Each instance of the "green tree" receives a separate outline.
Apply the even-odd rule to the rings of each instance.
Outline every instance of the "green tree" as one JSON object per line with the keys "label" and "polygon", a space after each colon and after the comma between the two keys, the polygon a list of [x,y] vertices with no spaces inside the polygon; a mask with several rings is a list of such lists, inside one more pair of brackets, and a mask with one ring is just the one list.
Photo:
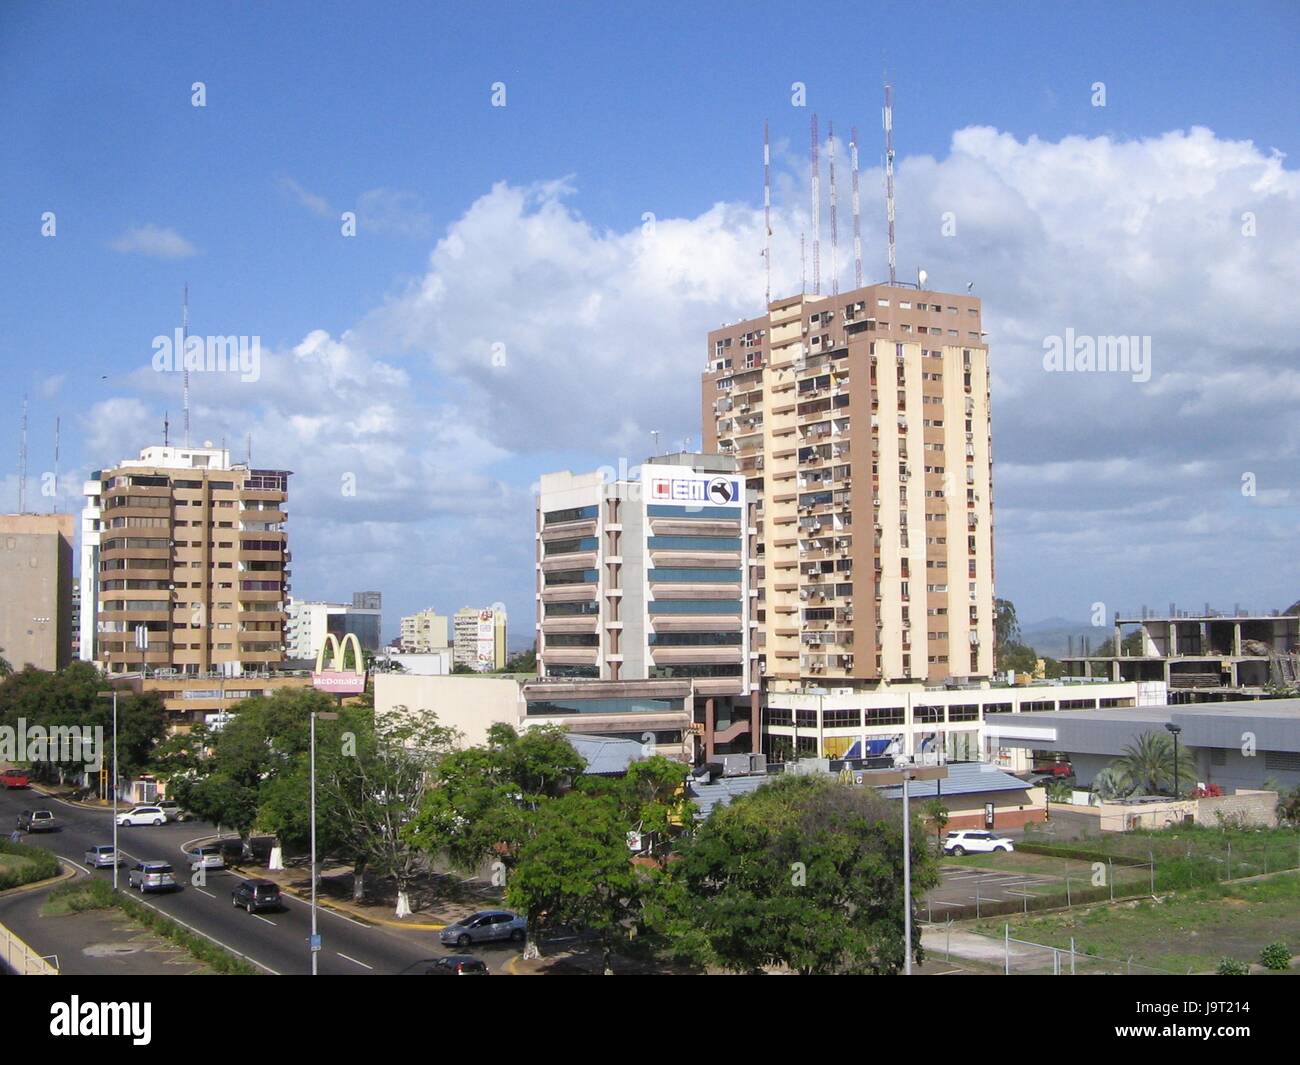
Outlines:
{"label": "green tree", "polygon": [[515,869],[507,882],[506,901],[525,915],[534,934],[568,928],[582,928],[596,933],[607,950],[632,930],[639,896],[639,880],[626,843],[627,819],[613,796],[573,791],[537,809],[536,830],[521,847]]}
{"label": "green tree", "polygon": [[685,783],[691,769],[683,763],[660,755],[656,755],[632,763],[625,774],[615,777],[579,777],[576,783],[579,788],[591,794],[606,795],[615,800],[626,831],[637,830],[649,836],[651,842],[647,852],[662,863],[671,855],[672,840],[694,823],[696,805],[686,796]]}
{"label": "green tree", "polygon": [[1001,670],[1013,670],[1018,673],[1033,675],[1037,668],[1037,655],[1033,648],[1019,642],[1014,642],[998,646],[997,668]]}
{"label": "green tree", "polygon": [[1015,607],[1011,600],[996,598],[994,602],[995,646],[1018,642],[1020,638],[1020,629]]}
{"label": "green tree", "polygon": [[950,820],[950,810],[939,797],[931,799],[925,803],[923,808],[925,817],[934,827],[936,839],[936,853],[942,853],[944,831]]}
{"label": "green tree", "polygon": [[561,727],[532,728],[521,735],[504,723],[490,729],[486,746],[449,753],[436,767],[419,810],[406,831],[414,843],[430,854],[446,853],[456,867],[473,873],[487,859],[497,859],[510,869],[522,845],[535,831],[534,813],[557,795],[586,768],[584,759],[569,744]]}
{"label": "green tree", "polygon": [[1061,678],[1065,672],[1065,666],[1058,660],[1051,657],[1043,657],[1044,669],[1044,678],[1053,680]]}
{"label": "green tree", "polygon": [[[1174,743],[1165,733],[1147,732],[1137,737],[1136,742],[1125,747],[1123,755],[1112,764],[1132,786],[1133,792],[1140,795],[1173,795],[1175,775]],[[1194,789],[1196,782],[1196,765],[1184,745],[1178,748],[1177,768],[1178,786],[1179,793],[1187,793]]]}
{"label": "green tree", "polygon": [[[895,973],[902,968],[905,954],[901,806],[871,789],[842,784],[830,778],[789,775],[713,811],[681,849],[679,860],[669,865],[650,911],[661,932],[674,939],[679,950],[734,971],[755,971],[778,963],[805,974],[854,973]],[[938,881],[937,865],[918,823],[911,836],[912,904]],[[911,949],[921,958],[919,928],[914,926]]]}
{"label": "green tree", "polygon": [[500,672],[507,673],[517,673],[536,674],[537,670],[536,654],[535,649],[531,648],[510,657]]}

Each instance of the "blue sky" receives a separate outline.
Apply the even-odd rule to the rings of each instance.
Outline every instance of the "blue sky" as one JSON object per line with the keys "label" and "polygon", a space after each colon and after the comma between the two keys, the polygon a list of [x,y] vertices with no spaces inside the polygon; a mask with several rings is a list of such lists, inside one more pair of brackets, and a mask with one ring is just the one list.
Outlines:
{"label": "blue sky", "polygon": [[[1300,596],[1293,554],[1295,438],[1280,409],[1253,407],[1242,396],[1289,397],[1296,340],[1293,286],[1265,324],[1245,305],[1220,311],[1222,335],[1201,348],[1162,312],[1178,275],[1189,318],[1258,278],[1280,280],[1276,257],[1295,247],[1300,11],[1296,4],[905,4],[772,4],[396,4],[356,9],[336,4],[7,4],[0,8],[0,292],[5,454],[15,455],[22,394],[31,398],[29,489],[52,464],[52,419],[63,418],[62,472],[90,470],[157,440],[165,408],[179,424],[179,383],[148,372],[151,338],[176,326],[182,285],[189,282],[194,332],[260,336],[274,399],[195,381],[195,437],[253,439],[256,463],[294,468],[295,595],[339,598],[362,584],[387,592],[390,623],[404,610],[504,601],[522,621],[530,611],[529,486],[542,471],[642,459],[653,427],[670,440],[698,434],[698,372],[705,328],[759,309],[752,212],[761,202],[761,123],[770,120],[777,150],[778,277],[795,284],[809,114],[862,130],[865,274],[880,277],[879,103],[882,68],[895,84],[901,266],[922,256],[937,286],[977,282],[993,332],[999,593],[1018,601],[1023,617],[1086,616],[1093,601],[1283,606]],[[1140,395],[1113,382],[1026,381],[1044,331],[1089,322],[1154,335],[1166,375]],[[1089,217],[1157,173],[1122,225],[1152,268],[1134,267],[1135,247],[1090,240]],[[1258,208],[1260,231],[1239,276],[1220,277],[1224,216]],[[1211,550],[1226,526],[1282,568],[1272,576]],[[959,241],[935,241],[928,212],[964,195]],[[658,257],[633,251],[645,212],[655,213],[662,242]],[[633,342],[614,331],[614,313],[641,292]],[[511,358],[488,370],[474,353],[498,336]],[[572,418],[535,418],[531,396],[560,401]],[[361,470],[359,497],[338,497],[338,470]],[[1255,473],[1270,496],[1240,497],[1237,471]],[[340,236],[339,214],[361,212],[357,237]],[[1128,292],[1146,309],[1135,322],[1119,321]],[[1261,449],[1253,435],[1276,417],[1276,445]],[[0,507],[16,506],[16,478],[7,468]],[[548,331],[576,312],[588,321],[577,333]],[[808,108],[790,106],[793,81],[807,84]],[[842,201],[841,264],[847,262],[847,180]],[[443,292],[474,292],[473,306],[440,302]],[[490,106],[492,83],[505,82],[507,107]],[[206,83],[207,106],[190,106],[193,82]],[[57,237],[40,236],[45,211],[57,215]],[[989,132],[978,144],[953,141],[972,128]],[[1200,408],[1226,389],[1240,403]],[[1091,106],[1096,81],[1105,82],[1106,107]],[[1237,378],[1214,380],[1228,353]],[[110,411],[132,431],[102,429]],[[73,479],[58,505],[78,507]],[[1060,145],[1085,144],[1080,165]],[[1202,235],[1198,211],[1218,217]]]}

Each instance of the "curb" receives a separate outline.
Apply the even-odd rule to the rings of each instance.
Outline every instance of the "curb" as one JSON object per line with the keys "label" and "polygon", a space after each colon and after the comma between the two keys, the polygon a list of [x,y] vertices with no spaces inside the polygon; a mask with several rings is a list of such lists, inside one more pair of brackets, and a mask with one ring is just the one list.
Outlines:
{"label": "curb", "polygon": [[78,873],[76,869],[69,866],[66,861],[60,858],[59,864],[62,871],[57,876],[8,889],[0,892],[0,899],[6,898],[53,886],[76,877]]}
{"label": "curb", "polygon": [[[371,914],[361,912],[331,900],[323,899],[318,895],[316,905],[363,923],[401,929],[416,930],[439,931],[447,927],[446,923],[419,923],[375,916]],[[305,902],[310,900],[310,895],[287,885],[281,885],[281,891]],[[233,871],[245,876],[261,875],[265,870],[258,869],[256,874],[250,872],[243,866],[227,866]]]}
{"label": "curb", "polygon": [[100,805],[83,802],[79,800],[73,800],[51,792],[46,786],[31,782],[29,789],[49,799],[63,803],[67,805],[94,811],[106,811],[111,810],[111,804]]}

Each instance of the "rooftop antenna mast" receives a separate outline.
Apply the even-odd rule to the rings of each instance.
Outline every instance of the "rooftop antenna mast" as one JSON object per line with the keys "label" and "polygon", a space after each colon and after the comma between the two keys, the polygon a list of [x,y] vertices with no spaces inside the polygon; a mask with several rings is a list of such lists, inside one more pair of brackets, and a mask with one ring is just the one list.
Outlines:
{"label": "rooftop antenna mast", "polygon": [[164,447],[167,447],[169,443],[169,425],[168,412],[164,411],[164,422],[163,426],[164,430]]}
{"label": "rooftop antenna mast", "polygon": [[885,137],[885,167],[888,239],[888,259],[890,283],[891,287],[896,284],[895,204],[894,193],[894,151],[892,141],[892,85],[886,82],[884,88],[884,105],[882,118]]}
{"label": "rooftop antenna mast", "polygon": [[18,509],[19,514],[26,513],[26,484],[28,451],[27,442],[28,420],[28,400],[25,394],[23,400],[20,437],[19,460]]}
{"label": "rooftop antenna mast", "polygon": [[771,305],[771,253],[772,233],[770,212],[771,204],[770,179],[770,151],[768,123],[765,119],[764,128],[764,210],[765,242],[764,255],[766,270],[766,298],[765,307]]}
{"label": "rooftop antenna mast", "polygon": [[813,294],[820,294],[820,225],[821,219],[820,196],[818,124],[817,115],[813,113],[811,121],[811,191],[814,236],[812,246]]}
{"label": "rooftop antenna mast", "polygon": [[852,201],[854,254],[855,266],[855,288],[861,288],[863,284],[861,249],[858,140],[857,127],[851,127],[850,153],[852,177]]}
{"label": "rooftop antenna mast", "polygon": [[57,508],[59,475],[60,443],[60,418],[56,415],[55,421],[54,440],[54,489],[51,501],[51,513],[55,512]]}
{"label": "rooftop antenna mast", "polygon": [[833,296],[839,294],[838,275],[838,235],[837,212],[837,196],[835,176],[835,168],[836,146],[833,129],[833,121],[828,120],[828,141],[829,163],[830,197],[831,253],[831,292]]}
{"label": "rooftop antenna mast", "polygon": [[190,445],[189,376],[187,353],[188,345],[188,282],[184,287],[182,332],[182,350],[180,354],[183,361],[183,397],[184,445],[187,449]]}

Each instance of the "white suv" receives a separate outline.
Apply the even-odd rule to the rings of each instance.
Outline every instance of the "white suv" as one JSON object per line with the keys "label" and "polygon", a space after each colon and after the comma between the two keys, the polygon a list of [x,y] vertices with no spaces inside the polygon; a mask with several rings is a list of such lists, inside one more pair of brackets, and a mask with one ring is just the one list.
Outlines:
{"label": "white suv", "polygon": [[947,833],[943,846],[943,853],[956,856],[961,856],[967,853],[1012,852],[1015,845],[1010,838],[996,835],[992,832],[979,830],[960,830]]}
{"label": "white suv", "polygon": [[167,819],[165,812],[157,806],[138,806],[129,811],[121,814],[117,818],[118,825],[124,827],[143,825],[151,825],[158,826],[164,824]]}

